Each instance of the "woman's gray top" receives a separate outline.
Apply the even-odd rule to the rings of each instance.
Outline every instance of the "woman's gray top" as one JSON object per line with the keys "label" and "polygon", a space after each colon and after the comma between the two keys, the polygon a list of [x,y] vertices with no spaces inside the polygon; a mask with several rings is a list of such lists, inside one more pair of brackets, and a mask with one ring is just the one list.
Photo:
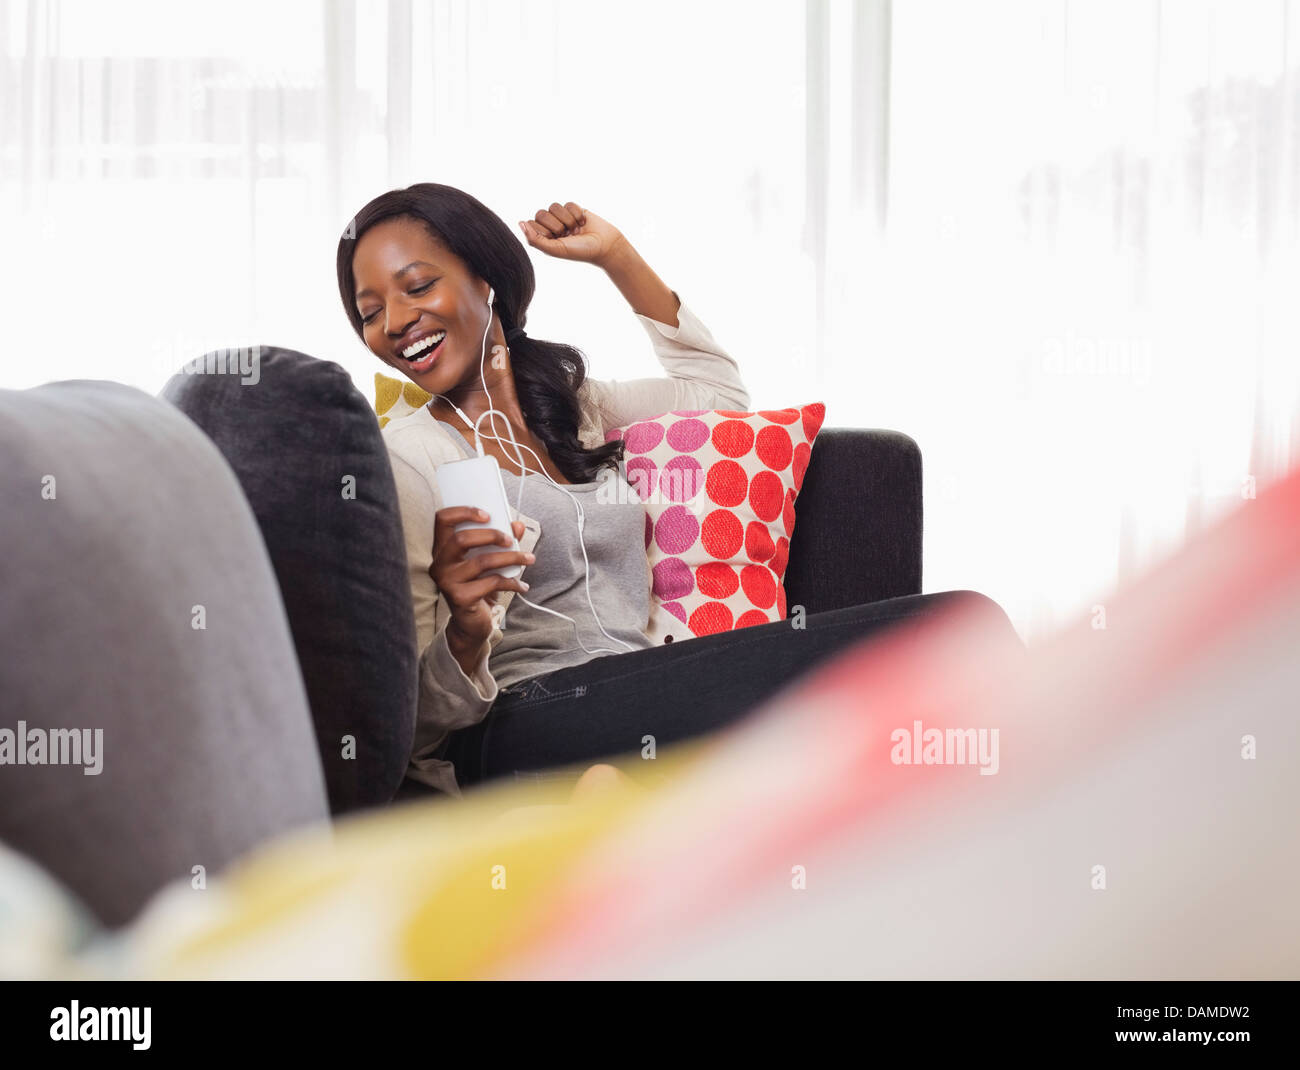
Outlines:
{"label": "woman's gray top", "polygon": [[[531,589],[512,598],[503,626],[501,639],[490,655],[489,670],[501,690],[531,677],[580,664],[609,652],[619,653],[654,645],[646,635],[651,609],[651,574],[646,551],[646,510],[633,494],[597,494],[601,481],[562,486],[581,503],[585,516],[583,535],[588,560],[585,565],[578,530],[578,511],[572,499],[541,475],[527,476],[522,501],[517,503],[520,477],[501,470],[508,502],[539,521],[541,534],[533,551],[537,561],[526,567],[522,578]],[[475,452],[455,426],[440,420],[439,424],[457,438],[471,456]],[[574,624],[528,605],[524,599],[573,618]],[[592,604],[606,632],[629,645],[613,642],[602,633],[592,615]],[[536,471],[539,462],[522,450],[527,465]],[[591,605],[586,594],[589,577]]]}

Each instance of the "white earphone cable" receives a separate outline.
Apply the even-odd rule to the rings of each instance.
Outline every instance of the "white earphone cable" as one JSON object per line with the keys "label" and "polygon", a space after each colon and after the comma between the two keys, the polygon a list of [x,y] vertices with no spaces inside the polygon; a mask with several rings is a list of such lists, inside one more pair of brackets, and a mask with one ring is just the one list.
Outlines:
{"label": "white earphone cable", "polygon": [[[481,345],[480,376],[488,401],[488,408],[472,424],[467,416],[451,399],[441,395],[473,430],[476,452],[483,457],[482,437],[498,441],[504,449],[505,440],[493,433],[481,436],[479,426],[485,417],[500,415],[503,419],[521,472],[515,510],[521,512],[522,497],[527,474],[531,472],[540,475],[569,498],[576,507],[579,539],[584,561],[584,581],[586,597],[597,627],[611,642],[620,643],[628,652],[637,648],[606,631],[595,609],[590,587],[590,565],[584,539],[585,515],[581,502],[546,472],[538,455],[529,447],[517,442],[507,414],[494,408],[485,373],[486,343],[492,320],[492,302],[495,290],[489,286],[488,305],[489,316]],[[574,626],[576,642],[587,653],[619,653],[623,651],[606,648],[588,648],[582,641],[577,621],[567,615],[532,602],[517,591],[516,596],[535,609],[569,621]],[[535,471],[523,463],[521,450],[527,450],[538,462],[540,471]],[[495,418],[491,422],[495,432]]]}

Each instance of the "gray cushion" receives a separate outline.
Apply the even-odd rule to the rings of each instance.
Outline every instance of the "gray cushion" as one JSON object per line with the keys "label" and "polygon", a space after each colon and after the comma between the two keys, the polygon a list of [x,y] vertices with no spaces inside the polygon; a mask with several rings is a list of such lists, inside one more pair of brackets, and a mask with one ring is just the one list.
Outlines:
{"label": "gray cushion", "polygon": [[[418,682],[416,638],[401,517],[391,467],[375,413],[341,366],[288,349],[262,346],[245,351],[258,358],[247,374],[176,374],[161,393],[203,429],[227,459],[253,509],[275,569],[309,697],[332,811],[337,813],[390,802],[402,780],[412,749]],[[220,368],[215,353],[194,368]],[[356,497],[344,497],[345,477],[352,477]]]}
{"label": "gray cushion", "polygon": [[[170,405],[121,383],[82,381],[57,382],[25,391],[0,390],[0,618],[0,730],[102,729],[101,772],[85,776],[85,765],[0,765],[0,837],[56,875],[110,926],[127,921],[160,886],[202,865],[209,876],[270,836],[329,817],[307,702],[278,588],[252,512],[227,464],[203,433]],[[54,477],[55,498],[41,497],[46,477]],[[203,606],[206,628],[196,630],[194,606]]]}

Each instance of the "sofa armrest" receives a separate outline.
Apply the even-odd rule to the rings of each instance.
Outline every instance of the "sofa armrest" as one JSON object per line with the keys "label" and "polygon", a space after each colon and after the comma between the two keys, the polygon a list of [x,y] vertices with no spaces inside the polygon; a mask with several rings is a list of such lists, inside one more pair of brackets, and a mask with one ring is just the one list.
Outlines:
{"label": "sofa armrest", "polygon": [[923,505],[921,455],[915,440],[897,431],[853,428],[824,428],[815,442],[796,506],[796,519],[785,582],[788,606],[803,605],[806,613],[823,611],[921,592]]}
{"label": "sofa armrest", "polygon": [[0,390],[0,605],[0,727],[48,741],[63,737],[61,762],[41,743],[42,762],[0,767],[0,840],[32,858],[76,895],[104,925],[116,927],[130,921],[160,889],[202,865],[210,878],[268,839],[328,821],[326,788],[288,621],[257,521],[228,463],[197,426],[171,406],[133,387],[104,380],[70,380],[19,391]]}

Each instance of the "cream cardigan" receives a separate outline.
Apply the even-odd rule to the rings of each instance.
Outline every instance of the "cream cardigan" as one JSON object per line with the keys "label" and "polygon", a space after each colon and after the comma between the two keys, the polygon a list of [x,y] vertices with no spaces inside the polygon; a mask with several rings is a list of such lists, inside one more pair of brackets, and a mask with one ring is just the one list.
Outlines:
{"label": "cream cardigan", "polygon": [[[434,756],[452,731],[482,721],[499,693],[489,667],[490,652],[500,640],[513,591],[501,591],[493,611],[494,627],[484,653],[468,677],[450,652],[445,633],[451,614],[430,574],[435,513],[442,507],[436,474],[440,464],[464,457],[463,449],[425,407],[386,424],[382,430],[393,468],[405,538],[420,660],[417,720],[407,777],[450,794],[460,795],[452,763]],[[604,444],[606,429],[678,409],[748,409],[751,402],[736,361],[718,345],[707,328],[673,291],[680,304],[676,328],[637,313],[667,376],[623,381],[587,379],[578,393],[581,413],[579,439],[587,449]],[[524,523],[526,530],[519,544],[526,552],[535,546],[541,534],[539,521],[516,511],[511,505],[511,517]]]}

